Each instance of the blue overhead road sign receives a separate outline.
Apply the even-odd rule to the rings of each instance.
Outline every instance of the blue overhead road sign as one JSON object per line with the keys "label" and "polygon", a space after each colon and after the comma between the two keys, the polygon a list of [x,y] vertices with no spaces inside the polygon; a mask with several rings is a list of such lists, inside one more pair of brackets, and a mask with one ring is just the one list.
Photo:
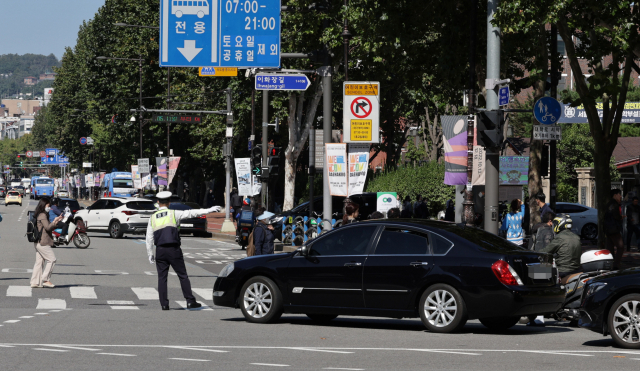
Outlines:
{"label": "blue overhead road sign", "polygon": [[280,0],[161,0],[160,19],[160,67],[280,67],[280,12],[281,4]]}
{"label": "blue overhead road sign", "polygon": [[504,86],[499,89],[499,105],[501,106],[510,104],[509,103],[510,94],[509,90],[509,86]]}
{"label": "blue overhead road sign", "polygon": [[306,75],[298,74],[257,74],[255,80],[255,90],[307,90],[310,84],[310,81]]}
{"label": "blue overhead road sign", "polygon": [[547,125],[552,125],[556,124],[561,116],[562,111],[560,103],[556,99],[549,97],[544,97],[536,101],[533,108],[535,118],[542,124]]}

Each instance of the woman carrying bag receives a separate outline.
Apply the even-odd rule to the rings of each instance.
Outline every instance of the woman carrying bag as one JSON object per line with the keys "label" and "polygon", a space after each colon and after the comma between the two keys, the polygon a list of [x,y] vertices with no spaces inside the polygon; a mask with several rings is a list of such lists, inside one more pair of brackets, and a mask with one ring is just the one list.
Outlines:
{"label": "woman carrying bag", "polygon": [[255,255],[265,255],[274,253],[274,239],[275,241],[274,227],[270,224],[268,224],[270,218],[276,214],[264,210],[264,213],[257,217],[257,221],[253,233],[255,248]]}
{"label": "woman carrying bag", "polygon": [[36,228],[40,235],[40,240],[33,243],[36,251],[36,261],[33,269],[33,273],[31,279],[31,288],[53,288],[56,286],[49,281],[56,261],[55,255],[52,249],[54,245],[53,238],[51,233],[56,227],[57,223],[63,219],[63,214],[57,217],[49,224],[50,199],[46,197],[40,199],[33,216],[36,221]]}

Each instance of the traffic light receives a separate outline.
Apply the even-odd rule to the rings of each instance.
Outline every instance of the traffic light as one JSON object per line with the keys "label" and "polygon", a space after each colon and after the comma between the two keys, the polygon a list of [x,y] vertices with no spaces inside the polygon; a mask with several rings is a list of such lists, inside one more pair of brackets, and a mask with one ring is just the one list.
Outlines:
{"label": "traffic light", "polygon": [[262,165],[262,145],[259,144],[254,147],[251,151],[251,164],[252,168],[256,168],[256,167],[260,168]]}
{"label": "traffic light", "polygon": [[500,146],[504,140],[503,135],[504,116],[502,110],[494,110],[490,111],[482,111],[477,114],[477,136],[478,134],[477,143],[481,146],[491,148]]}
{"label": "traffic light", "polygon": [[279,147],[273,147],[269,149],[269,155],[268,160],[269,172],[270,176],[277,176],[279,173],[279,168],[281,153],[281,148]]}

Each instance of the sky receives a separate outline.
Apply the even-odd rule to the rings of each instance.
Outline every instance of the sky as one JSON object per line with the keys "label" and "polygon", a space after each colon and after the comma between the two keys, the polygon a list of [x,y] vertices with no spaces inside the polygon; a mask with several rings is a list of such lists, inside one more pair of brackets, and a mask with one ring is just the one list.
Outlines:
{"label": "sky", "polygon": [[0,0],[0,54],[25,54],[29,53],[46,55],[53,54],[60,60],[67,46],[74,47],[76,43],[78,31],[83,22],[92,19],[100,7],[105,4],[105,0]]}

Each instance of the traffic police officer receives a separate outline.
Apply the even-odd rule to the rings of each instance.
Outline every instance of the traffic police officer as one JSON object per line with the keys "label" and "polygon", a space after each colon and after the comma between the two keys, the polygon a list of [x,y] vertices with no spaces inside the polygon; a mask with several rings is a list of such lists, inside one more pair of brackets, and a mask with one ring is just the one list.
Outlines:
{"label": "traffic police officer", "polygon": [[[192,293],[190,281],[187,274],[182,252],[179,232],[180,220],[198,217],[213,212],[215,208],[206,209],[174,210],[168,209],[172,192],[164,191],[157,194],[159,207],[149,220],[146,236],[146,245],[150,263],[156,264],[158,276],[158,285],[159,299],[163,310],[170,310],[167,294],[167,280],[169,267],[171,266],[179,278],[184,298],[187,300],[187,309],[198,308],[202,305],[196,301]],[[154,244],[156,248],[156,253],[154,258],[153,249]]]}

